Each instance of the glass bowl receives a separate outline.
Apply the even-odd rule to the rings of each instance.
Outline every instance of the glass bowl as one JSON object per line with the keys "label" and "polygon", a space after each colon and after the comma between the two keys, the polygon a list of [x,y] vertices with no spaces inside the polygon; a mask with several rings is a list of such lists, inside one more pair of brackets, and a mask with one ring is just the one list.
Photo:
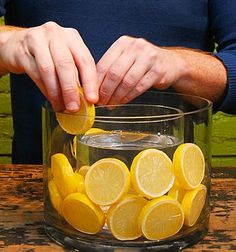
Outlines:
{"label": "glass bowl", "polygon": [[[71,135],[63,130],[58,122],[55,114],[48,104],[44,106],[42,111],[43,119],[43,135],[44,189],[44,208],[45,228],[47,233],[52,239],[68,248],[83,251],[160,251],[171,250],[176,251],[191,245],[202,239],[207,232],[210,209],[209,205],[210,187],[210,166],[211,150],[210,146],[211,130],[212,105],[210,101],[199,97],[172,93],[150,91],[128,104],[109,106],[97,106],[95,120],[91,131],[78,135]],[[82,173],[82,167],[90,167],[101,159],[108,158],[120,159],[130,169],[134,159],[142,150],[155,149],[165,153],[172,162],[173,156],[177,148],[184,143],[191,143],[200,148],[204,158],[205,166],[204,175],[200,183],[206,187],[206,198],[202,209],[194,225],[183,225],[177,233],[162,239],[149,239],[143,235],[136,239],[124,240],[117,239],[110,230],[106,222],[97,234],[89,234],[77,229],[63,217],[52,198],[49,187],[49,182],[54,179],[51,173],[52,156],[58,153],[63,154],[67,159],[74,173]],[[107,212],[111,205],[106,206],[99,206],[107,219]],[[148,202],[152,200],[145,195],[141,195]],[[64,187],[66,182],[63,179],[59,187]],[[65,201],[66,196],[62,196],[62,205]],[[168,195],[169,188],[162,196]],[[178,204],[182,206],[182,198]],[[176,179],[171,182],[173,187]],[[86,189],[82,192],[86,195]]]}

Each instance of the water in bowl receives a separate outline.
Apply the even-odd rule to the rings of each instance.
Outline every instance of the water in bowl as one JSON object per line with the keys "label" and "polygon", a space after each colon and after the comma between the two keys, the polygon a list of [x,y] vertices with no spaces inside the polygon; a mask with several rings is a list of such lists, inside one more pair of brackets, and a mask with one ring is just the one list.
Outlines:
{"label": "water in bowl", "polygon": [[84,165],[91,165],[100,159],[109,157],[117,158],[125,162],[129,168],[134,157],[141,151],[148,148],[153,148],[164,151],[172,160],[173,154],[176,149],[182,142],[180,139],[174,136],[159,134],[148,133],[140,132],[116,131],[105,131],[97,133],[85,135],[77,139],[77,166],[78,168]]}

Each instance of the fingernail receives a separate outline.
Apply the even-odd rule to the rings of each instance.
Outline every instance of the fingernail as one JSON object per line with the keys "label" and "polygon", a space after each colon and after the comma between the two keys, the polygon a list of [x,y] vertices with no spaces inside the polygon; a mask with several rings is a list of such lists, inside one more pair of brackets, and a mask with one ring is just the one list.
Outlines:
{"label": "fingernail", "polygon": [[66,104],[66,109],[70,111],[75,111],[79,110],[79,106],[77,102],[73,101]]}

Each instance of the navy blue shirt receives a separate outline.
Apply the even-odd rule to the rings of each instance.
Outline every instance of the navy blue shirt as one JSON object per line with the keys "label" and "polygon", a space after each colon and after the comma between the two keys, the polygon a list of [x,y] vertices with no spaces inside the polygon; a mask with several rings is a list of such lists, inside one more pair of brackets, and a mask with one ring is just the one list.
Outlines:
{"label": "navy blue shirt", "polygon": [[[142,37],[159,46],[180,46],[199,49],[212,53],[216,42],[218,46],[217,57],[222,60],[226,67],[228,75],[228,89],[220,107],[222,111],[231,113],[236,112],[236,11],[236,1],[232,0],[130,0],[59,0],[0,0],[0,14],[5,15],[6,24],[25,27],[37,26],[49,21],[54,21],[64,27],[76,27],[97,62],[115,40],[123,35],[129,35],[137,37]],[[14,129],[13,152],[13,163],[42,163],[41,125],[41,107],[45,100],[43,96],[28,76],[11,74],[11,88]]]}

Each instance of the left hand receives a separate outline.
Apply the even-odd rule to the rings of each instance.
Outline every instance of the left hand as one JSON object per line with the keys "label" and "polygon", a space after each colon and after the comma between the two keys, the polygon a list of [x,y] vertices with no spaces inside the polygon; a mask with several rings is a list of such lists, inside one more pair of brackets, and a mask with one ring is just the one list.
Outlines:
{"label": "left hand", "polygon": [[98,80],[98,85],[100,86],[99,95],[99,100],[98,104],[102,105],[111,104],[121,104],[129,102],[153,86],[158,89],[162,90],[167,88],[179,80],[184,75],[185,62],[174,50],[170,50],[166,48],[162,48],[154,45],[142,38],[135,38],[127,36],[122,36],[110,47],[97,64]]}

